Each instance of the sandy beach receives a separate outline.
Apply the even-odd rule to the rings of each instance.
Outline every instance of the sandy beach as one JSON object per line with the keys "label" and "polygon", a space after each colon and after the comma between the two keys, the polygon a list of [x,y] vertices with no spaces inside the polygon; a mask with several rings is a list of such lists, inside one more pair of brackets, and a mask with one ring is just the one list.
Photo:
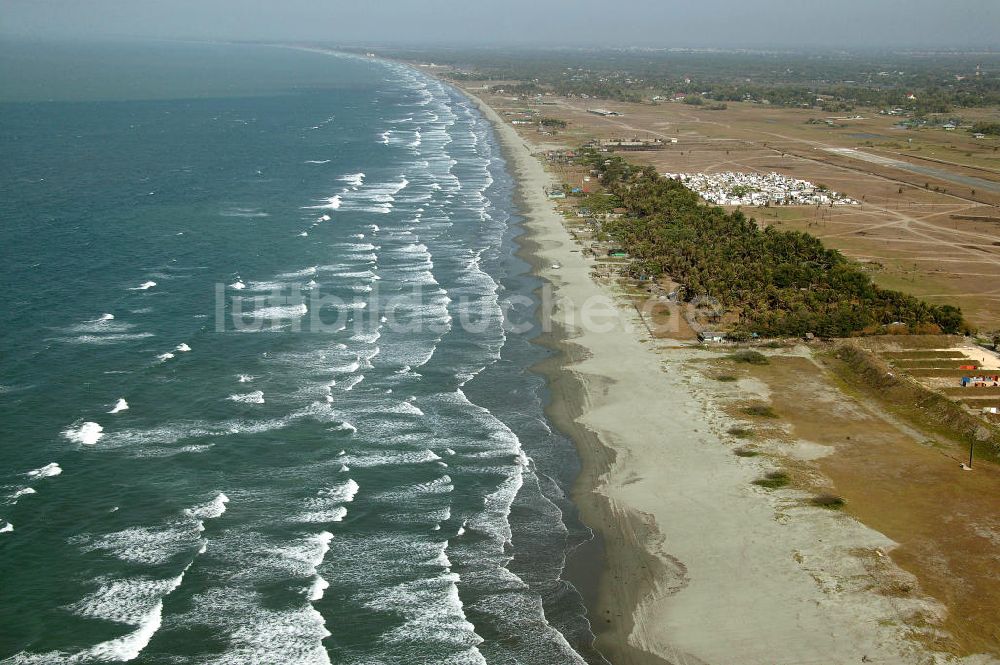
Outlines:
{"label": "sandy beach", "polygon": [[[896,543],[847,515],[805,504],[806,494],[790,490],[769,493],[751,482],[774,468],[765,458],[738,458],[721,439],[735,421],[724,414],[720,389],[707,385],[692,364],[713,354],[698,348],[650,338],[634,313],[613,290],[591,279],[592,260],[583,255],[543,190],[551,181],[532,147],[489,107],[477,99],[481,110],[493,123],[518,186],[528,236],[525,247],[538,274],[551,285],[552,332],[546,341],[561,352],[541,369],[549,376],[553,399],[548,415],[577,442],[584,468],[574,495],[586,523],[600,533],[605,566],[590,613],[598,647],[613,663],[773,665],[777,663],[918,663],[959,662],[928,650],[911,637],[907,619],[917,612],[932,616],[942,609],[928,598],[894,598],[878,592],[866,556],[884,556]],[[741,382],[729,389],[750,393],[762,387]],[[981,656],[963,662],[995,662]],[[590,324],[582,320],[596,311]]]}

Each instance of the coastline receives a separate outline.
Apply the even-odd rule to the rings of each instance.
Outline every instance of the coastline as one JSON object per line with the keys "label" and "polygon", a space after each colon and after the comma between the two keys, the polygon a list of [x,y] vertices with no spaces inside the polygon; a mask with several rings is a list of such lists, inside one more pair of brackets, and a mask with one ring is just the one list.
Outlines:
{"label": "coastline", "polygon": [[[573,332],[551,316],[549,330],[544,330],[533,342],[552,351],[552,355],[531,368],[545,378],[551,397],[545,409],[546,417],[576,444],[581,463],[581,471],[574,485],[572,497],[586,525],[594,531],[595,539],[567,555],[566,579],[577,586],[586,603],[589,619],[595,638],[594,648],[611,663],[629,665],[673,665],[670,661],[630,644],[628,638],[634,629],[633,610],[659,577],[668,574],[638,535],[630,539],[626,534],[648,534],[649,539],[655,537],[655,528],[650,521],[630,512],[616,509],[606,496],[594,491],[615,462],[617,450],[604,444],[600,436],[580,421],[588,405],[588,396],[601,391],[602,376],[586,378],[570,369],[589,357],[591,351],[573,341]],[[493,127],[503,155],[516,182],[515,205],[524,219],[524,233],[517,238],[519,256],[531,266],[532,273],[550,285],[558,285],[545,254],[556,242],[561,247],[569,247],[551,236],[553,219],[559,220],[541,191],[550,181],[541,164],[531,153],[531,148],[481,99],[463,90]]]}
{"label": "coastline", "polygon": [[[751,483],[774,466],[768,461],[738,459],[721,439],[735,420],[725,415],[722,395],[704,382],[694,365],[718,356],[697,348],[680,346],[667,350],[636,327],[633,312],[621,306],[615,292],[591,279],[589,262],[542,191],[551,181],[533,148],[485,102],[462,89],[491,123],[518,188],[518,202],[526,231],[521,250],[536,275],[552,288],[551,329],[537,341],[557,352],[536,368],[548,381],[552,399],[546,412],[556,426],[574,440],[583,466],[572,496],[584,522],[600,535],[597,550],[583,557],[605,556],[596,594],[584,591],[597,649],[614,663],[652,665],[758,664],[820,662],[945,662],[914,639],[906,620],[916,612],[940,613],[940,607],[926,598],[904,600],[879,594],[859,552],[892,551],[897,543],[846,515],[788,500],[793,492],[767,493]],[[580,307],[593,297],[619,303],[609,330],[593,330],[576,325]],[[572,577],[573,560],[567,564],[567,576]]]}

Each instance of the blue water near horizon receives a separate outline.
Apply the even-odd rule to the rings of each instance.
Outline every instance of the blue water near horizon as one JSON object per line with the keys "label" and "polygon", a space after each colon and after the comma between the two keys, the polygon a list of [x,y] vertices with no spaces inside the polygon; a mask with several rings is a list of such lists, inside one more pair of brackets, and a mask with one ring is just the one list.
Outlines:
{"label": "blue water near horizon", "polygon": [[537,279],[516,255],[519,225],[509,176],[489,125],[460,93],[410,67],[349,56],[255,45],[2,43],[0,47],[0,283],[7,296],[0,383],[0,663],[130,662],[155,663],[598,663],[580,596],[561,576],[566,552],[589,537],[566,496],[580,465],[570,442],[552,430],[544,415],[546,385],[529,368],[547,354],[534,344]]}

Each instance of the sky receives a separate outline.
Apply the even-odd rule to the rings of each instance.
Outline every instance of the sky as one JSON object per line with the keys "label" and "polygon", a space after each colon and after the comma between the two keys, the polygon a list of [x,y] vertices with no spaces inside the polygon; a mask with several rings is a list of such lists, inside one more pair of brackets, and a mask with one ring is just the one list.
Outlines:
{"label": "sky", "polygon": [[145,37],[181,39],[301,40],[348,44],[591,46],[716,47],[920,48],[951,47],[969,48],[1000,47],[1000,0],[0,0],[0,37],[61,38]]}

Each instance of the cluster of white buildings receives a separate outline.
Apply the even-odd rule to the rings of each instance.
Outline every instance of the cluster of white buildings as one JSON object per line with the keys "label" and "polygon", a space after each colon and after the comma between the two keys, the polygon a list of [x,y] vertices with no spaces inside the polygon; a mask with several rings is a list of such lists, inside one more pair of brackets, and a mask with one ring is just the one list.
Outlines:
{"label": "cluster of white buildings", "polygon": [[807,181],[792,178],[776,173],[720,172],[716,173],[681,174],[667,173],[664,177],[679,180],[709,202],[718,205],[740,205],[753,206],[776,205],[859,205],[858,201],[828,189],[819,187]]}

